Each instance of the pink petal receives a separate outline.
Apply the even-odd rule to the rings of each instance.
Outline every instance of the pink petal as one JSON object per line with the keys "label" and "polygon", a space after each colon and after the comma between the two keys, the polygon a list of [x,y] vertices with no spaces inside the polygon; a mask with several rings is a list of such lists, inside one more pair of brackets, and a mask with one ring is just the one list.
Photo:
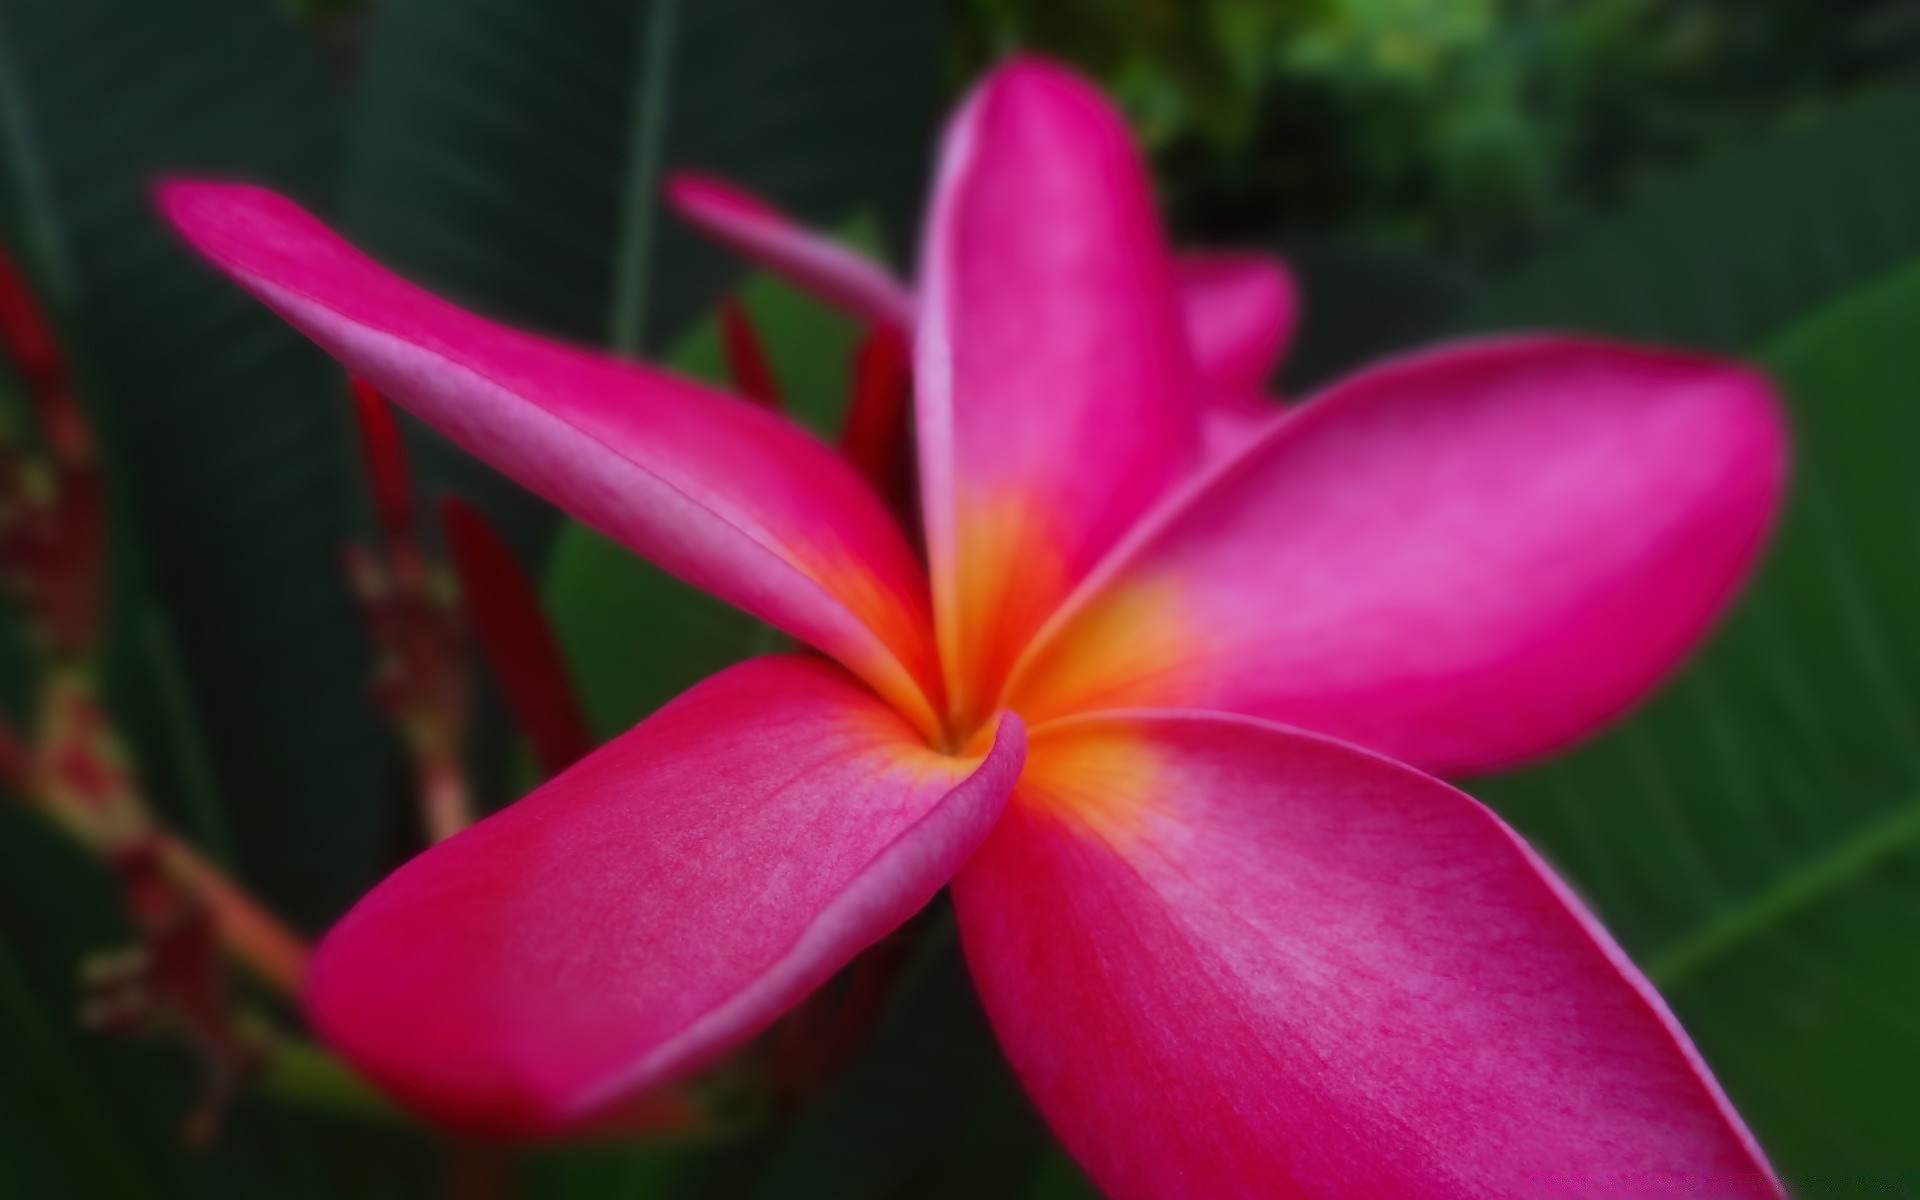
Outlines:
{"label": "pink petal", "polygon": [[1763,1156],[1656,992],[1525,844],[1485,808],[1436,780],[1353,747],[1245,718],[1166,712],[1098,714],[1035,730],[1026,770],[998,827],[953,883],[965,948],[988,1013],[1016,1069],[1065,1144],[1113,1200],[1331,1198],[1689,1194],[1710,1183],[1719,1196],[1780,1196]]}
{"label": "pink petal", "polygon": [[1556,336],[1469,344],[1422,354],[1366,372],[1279,422],[1253,446],[1152,518],[1101,573],[1014,683],[1012,705],[1031,721],[1073,709],[1174,705],[1262,715],[1350,739],[1441,774],[1481,770],[1542,754],[1590,731],[1639,699],[1696,643],[1754,563],[1780,502],[1786,473],[1787,437],[1766,381],[1742,367],[1690,356]]}
{"label": "pink petal", "polygon": [[1185,321],[1199,376],[1209,392],[1230,397],[1256,396],[1265,390],[1295,330],[1300,312],[1297,287],[1283,263],[1272,257],[1249,253],[1189,252],[1175,262]]}
{"label": "pink petal", "polygon": [[311,966],[306,1005],[326,1039],[397,1098],[437,1120],[510,1133],[536,1133],[588,1123],[635,1094],[704,1064],[751,1035],[927,902],[990,830],[1019,771],[1024,739],[1018,720],[1006,719],[985,757],[959,760],[931,752],[915,730],[838,668],[814,658],[780,657],[750,661],[708,680],[520,802],[414,859],[373,891],[326,937]]}
{"label": "pink petal", "polygon": [[669,204],[682,217],[738,253],[863,320],[904,328],[912,326],[913,296],[885,268],[864,255],[803,226],[758,197],[726,181],[692,171],[673,172],[664,189]]}
{"label": "pink petal", "polygon": [[1121,119],[1090,85],[1063,71],[1028,59],[997,69],[969,100],[947,133],[926,242],[915,371],[922,486],[940,647],[956,713],[978,715],[1024,641],[1093,562],[1189,466],[1196,452],[1195,388],[1172,276],[1144,171]]}
{"label": "pink petal", "polygon": [[375,265],[290,201],[262,189],[177,181],[162,187],[160,205],[195,248],[349,367],[469,451],[661,566],[835,656],[928,727],[937,686],[924,578],[906,538],[875,495],[831,450],[763,409],[666,374],[494,325],[417,289]]}

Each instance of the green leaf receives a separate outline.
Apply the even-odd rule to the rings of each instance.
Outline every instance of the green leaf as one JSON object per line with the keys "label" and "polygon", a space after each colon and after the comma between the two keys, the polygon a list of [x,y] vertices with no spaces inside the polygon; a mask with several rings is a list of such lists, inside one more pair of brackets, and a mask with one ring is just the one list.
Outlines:
{"label": "green leaf", "polygon": [[[912,228],[941,95],[941,8],[934,0],[390,0],[373,16],[346,178],[344,213],[356,238],[387,262],[487,313],[583,341],[649,350],[673,344],[739,272],[727,258],[663,212],[658,197],[662,169],[690,165],[727,174],[815,221],[836,221],[857,210],[875,212],[891,245],[902,246]],[[523,548],[540,545],[544,511],[443,447],[425,464],[429,475],[480,499]]]}
{"label": "green leaf", "polygon": [[1665,993],[1778,1165],[1811,1189],[1857,1172],[1890,1182],[1919,1176],[1920,1046],[1911,1017],[1920,1005],[1920,958],[1913,950],[1920,907],[1920,476],[1912,465],[1920,439],[1920,101],[1900,94],[1782,142],[1744,153],[1621,218],[1487,298],[1475,322],[1550,323],[1741,352],[1771,367],[1792,410],[1798,464],[1783,524],[1756,582],[1709,646],[1652,704],[1586,748],[1539,769],[1473,785],[1558,862]]}
{"label": "green leaf", "polygon": [[641,560],[629,550],[576,523],[567,522],[558,533],[547,576],[546,599],[550,617],[596,740],[610,739],[698,681],[749,655],[759,635],[759,624]]}

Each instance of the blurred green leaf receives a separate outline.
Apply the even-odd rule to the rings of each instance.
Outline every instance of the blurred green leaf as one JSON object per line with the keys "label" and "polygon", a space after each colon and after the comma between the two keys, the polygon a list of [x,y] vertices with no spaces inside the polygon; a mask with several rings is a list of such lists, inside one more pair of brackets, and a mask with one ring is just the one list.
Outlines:
{"label": "blurred green leaf", "polygon": [[[912,230],[942,93],[940,4],[928,0],[390,0],[372,18],[345,186],[345,216],[357,239],[397,268],[488,313],[586,342],[656,350],[677,340],[739,270],[663,211],[658,185],[666,168],[693,166],[726,174],[816,222],[838,220],[858,208],[876,213],[889,244],[899,248]],[[539,545],[546,522],[540,508],[444,447],[431,453],[424,469],[482,501],[523,549]]]}
{"label": "blurred green leaf", "polygon": [[1554,324],[1743,353],[1773,368],[1792,411],[1798,462],[1785,520],[1757,581],[1706,651],[1647,708],[1585,749],[1540,769],[1473,785],[1561,864],[1663,990],[1780,1167],[1812,1189],[1857,1172],[1893,1185],[1920,1176],[1913,1126],[1920,1109],[1920,955],[1914,948],[1920,910],[1920,481],[1912,462],[1920,441],[1920,100],[1899,94],[1780,143],[1742,154],[1626,215],[1492,295],[1475,310],[1475,324]]}
{"label": "blurred green leaf", "polygon": [[561,527],[553,550],[545,587],[548,611],[595,738],[610,739],[694,683],[751,654],[761,627],[758,623],[644,562],[629,550],[570,520]]}

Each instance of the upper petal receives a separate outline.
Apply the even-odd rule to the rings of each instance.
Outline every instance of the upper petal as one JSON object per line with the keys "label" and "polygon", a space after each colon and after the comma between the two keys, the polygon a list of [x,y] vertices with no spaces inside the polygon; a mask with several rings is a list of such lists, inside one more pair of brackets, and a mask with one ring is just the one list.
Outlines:
{"label": "upper petal", "polygon": [[1234,398],[1264,392],[1296,329],[1299,313],[1298,290],[1290,273],[1276,257],[1240,252],[1187,252],[1176,260],[1176,277],[1180,290],[1185,324],[1200,381],[1207,391]]}
{"label": "upper petal", "polygon": [[1663,676],[1725,605],[1759,552],[1784,490],[1787,439],[1767,382],[1746,368],[1686,355],[1555,336],[1464,345],[1413,356],[1362,374],[1295,412],[1144,525],[1132,543],[1113,557],[1020,671],[1011,702],[1032,721],[1060,711],[1145,704],[1193,706],[1268,717],[1348,738],[1438,773],[1482,770],[1540,754],[1591,730],[1632,703]]}
{"label": "upper petal", "polygon": [[1410,769],[1337,742],[1244,718],[1165,712],[1093,715],[1034,730],[1027,767],[1001,822],[952,887],[966,952],[989,1015],[1017,1071],[1065,1144],[1113,1200],[1240,1200],[1547,1195],[1563,1185],[1583,1195],[1674,1194],[1709,1183],[1724,1196],[1780,1195],[1761,1153],[1654,990],[1522,841],[1473,800]]}
{"label": "upper petal", "polygon": [[1121,119],[1089,85],[1057,68],[1022,59],[993,73],[968,101],[947,132],[923,256],[916,369],[921,475],[937,629],[953,706],[963,714],[983,711],[1011,658],[1082,574],[1189,465],[1197,449],[1195,386],[1171,272],[1143,169]]}
{"label": "upper petal", "polygon": [[731,183],[696,171],[676,171],[666,182],[665,197],[677,213],[741,255],[785,277],[796,286],[864,320],[906,329],[913,323],[913,297],[881,264],[827,236],[812,231],[758,197]]}
{"label": "upper petal", "polygon": [[530,1133],[586,1125],[628,1097],[702,1064],[745,1039],[928,901],[989,831],[1020,768],[1024,740],[1017,720],[1005,720],[985,756],[963,760],[933,753],[910,726],[838,668],[814,658],[755,659],[704,682],[525,799],[415,858],[369,894],[327,935],[311,966],[305,1003],[324,1038],[399,1099],[442,1121],[505,1132]]}
{"label": "upper petal", "polygon": [[[832,237],[804,225],[760,197],[728,181],[696,171],[673,172],[664,187],[668,203],[682,217],[739,254],[825,302],[863,320],[909,329],[913,325],[914,299],[910,291],[881,264]],[[1234,401],[1259,395],[1265,388],[1299,324],[1298,287],[1280,259],[1258,253],[1190,251],[1175,258],[1175,284],[1198,379],[1205,394]]]}
{"label": "upper petal", "polygon": [[924,576],[903,533],[874,494],[836,454],[798,429],[757,407],[674,376],[495,325],[434,297],[380,268],[286,198],[249,186],[175,182],[160,192],[163,210],[197,250],[349,367],[473,454],[674,573],[835,656],[926,726],[937,684]]}

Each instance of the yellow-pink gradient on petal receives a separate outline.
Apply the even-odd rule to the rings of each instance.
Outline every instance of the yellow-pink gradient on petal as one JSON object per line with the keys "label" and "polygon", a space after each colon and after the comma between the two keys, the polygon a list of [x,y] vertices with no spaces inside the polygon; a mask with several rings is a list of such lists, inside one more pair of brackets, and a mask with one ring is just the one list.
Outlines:
{"label": "yellow-pink gradient on petal", "polygon": [[1035,724],[1083,712],[1192,703],[1194,679],[1223,647],[1207,636],[1205,625],[1182,603],[1188,584],[1166,576],[1127,580],[1099,590],[1052,636],[1043,635],[1012,670],[1004,694],[1004,704]]}
{"label": "yellow-pink gradient on petal", "polygon": [[964,490],[958,498],[954,566],[947,581],[953,593],[940,606],[944,618],[938,631],[939,651],[946,678],[949,728],[955,744],[964,744],[996,708],[1005,678],[1068,586],[1068,562],[1045,505],[1014,490],[974,489]]}
{"label": "yellow-pink gradient on petal", "polygon": [[1088,836],[1096,837],[1116,852],[1124,853],[1138,844],[1162,807],[1177,799],[1177,789],[1165,788],[1163,774],[1152,747],[1120,725],[1068,721],[1029,730],[1028,757],[1009,804],[1045,813]]}
{"label": "yellow-pink gradient on petal", "polygon": [[881,647],[858,662],[855,654],[842,653],[841,660],[914,725],[924,739],[939,740],[945,692],[940,664],[931,634],[932,620],[930,598],[923,577],[911,581],[914,586],[883,580],[867,569],[854,549],[818,541],[790,543],[783,554],[790,565],[821,587],[877,636]]}

